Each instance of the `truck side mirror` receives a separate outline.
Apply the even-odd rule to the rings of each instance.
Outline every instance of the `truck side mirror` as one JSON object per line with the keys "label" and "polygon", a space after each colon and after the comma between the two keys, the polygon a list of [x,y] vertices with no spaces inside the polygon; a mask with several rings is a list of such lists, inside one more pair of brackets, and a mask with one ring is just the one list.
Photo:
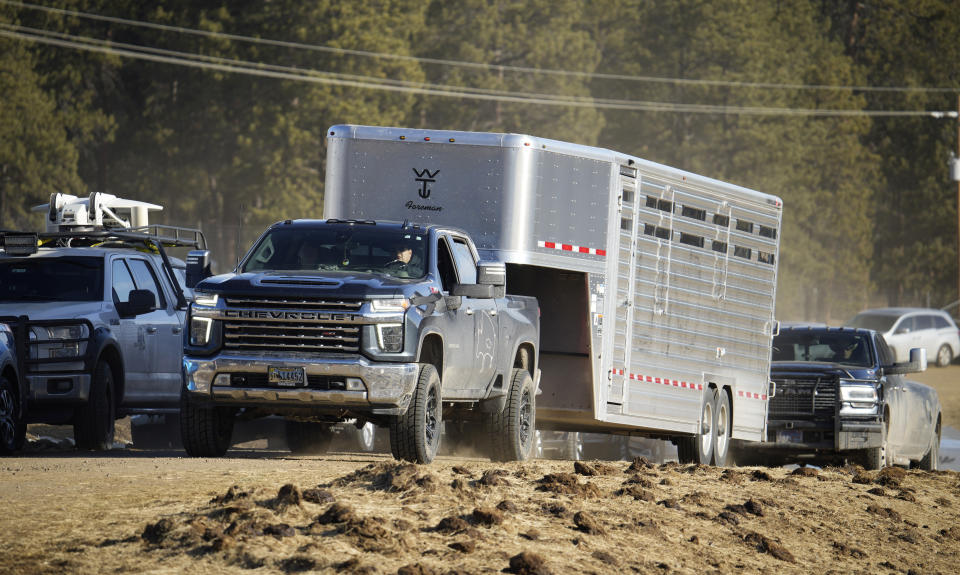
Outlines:
{"label": "truck side mirror", "polygon": [[193,289],[201,280],[212,275],[210,263],[210,252],[207,250],[193,250],[188,253],[186,260],[186,287]]}
{"label": "truck side mirror", "polygon": [[927,369],[926,349],[922,348],[914,348],[910,350],[910,361],[905,363],[898,363],[884,368],[884,373],[889,374],[904,374],[921,372]]}
{"label": "truck side mirror", "polygon": [[506,267],[503,262],[495,261],[480,261],[477,267],[477,284],[499,287],[505,286],[506,280]]}
{"label": "truck side mirror", "polygon": [[123,317],[133,317],[147,313],[156,309],[156,298],[153,292],[146,290],[139,289],[130,291],[128,302],[120,302],[117,306],[118,313]]}
{"label": "truck side mirror", "polygon": [[487,284],[456,284],[451,291],[453,296],[458,296],[469,297],[479,299],[491,299],[495,297],[495,286]]}

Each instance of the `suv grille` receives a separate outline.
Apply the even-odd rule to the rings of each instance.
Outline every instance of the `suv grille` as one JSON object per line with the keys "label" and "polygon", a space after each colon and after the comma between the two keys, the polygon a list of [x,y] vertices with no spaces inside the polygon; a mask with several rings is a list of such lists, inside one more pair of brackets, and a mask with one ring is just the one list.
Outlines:
{"label": "suv grille", "polygon": [[777,393],[769,402],[769,418],[774,419],[785,416],[833,416],[836,412],[837,390],[838,380],[834,378],[816,378],[814,379],[774,379],[777,386]]}
{"label": "suv grille", "polygon": [[[276,321],[245,318],[223,320],[224,348],[232,350],[320,353],[358,353],[360,348],[360,326],[356,324],[340,323],[334,321],[321,323]],[[363,302],[358,300],[227,298],[226,303],[229,308],[346,312],[359,310]]]}

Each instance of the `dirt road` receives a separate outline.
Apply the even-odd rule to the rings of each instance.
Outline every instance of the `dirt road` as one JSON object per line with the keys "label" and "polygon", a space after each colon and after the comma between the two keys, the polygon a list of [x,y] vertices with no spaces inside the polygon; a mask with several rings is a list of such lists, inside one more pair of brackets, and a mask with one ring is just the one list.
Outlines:
{"label": "dirt road", "polygon": [[[850,468],[805,469],[713,468],[693,465],[551,461],[500,464],[474,458],[441,457],[431,466],[400,465],[386,455],[334,454],[322,457],[292,457],[286,451],[234,450],[224,459],[188,459],[180,451],[146,452],[127,448],[95,456],[62,448],[41,448],[39,443],[18,457],[0,459],[0,573],[302,573],[703,573],[956,573],[960,558],[960,475],[952,471],[932,473],[891,468],[879,473]],[[960,426],[960,366],[913,377],[939,388],[946,423]]]}

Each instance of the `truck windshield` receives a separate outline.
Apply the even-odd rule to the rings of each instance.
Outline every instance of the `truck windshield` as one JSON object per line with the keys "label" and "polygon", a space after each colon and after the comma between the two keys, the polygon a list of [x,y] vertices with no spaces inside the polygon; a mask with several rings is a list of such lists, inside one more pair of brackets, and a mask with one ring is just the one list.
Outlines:
{"label": "truck windshield", "polygon": [[384,274],[402,278],[420,278],[426,274],[426,233],[420,230],[385,228],[364,225],[350,228],[338,226],[312,228],[296,227],[281,227],[270,230],[258,243],[240,269],[244,272],[275,271],[340,271]]}
{"label": "truck windshield", "polygon": [[46,258],[0,260],[0,302],[62,301],[66,302],[87,301],[100,301],[103,297],[103,258],[85,257],[48,257]]}
{"label": "truck windshield", "polygon": [[774,362],[782,361],[793,362],[827,362],[862,367],[872,367],[871,347],[866,335],[853,333],[830,332],[824,333],[794,332],[785,331],[775,337],[773,343],[772,358]]}

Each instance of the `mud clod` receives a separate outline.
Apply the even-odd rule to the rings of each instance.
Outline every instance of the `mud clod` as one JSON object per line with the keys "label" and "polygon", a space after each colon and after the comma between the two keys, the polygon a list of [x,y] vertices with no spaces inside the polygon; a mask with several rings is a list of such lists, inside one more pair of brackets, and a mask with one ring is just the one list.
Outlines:
{"label": "mud clod", "polygon": [[420,563],[414,563],[416,564],[411,564],[400,567],[397,572],[398,575],[440,575],[441,572],[434,568]]}
{"label": "mud clod", "polygon": [[816,477],[819,475],[819,471],[817,469],[809,467],[799,467],[792,471],[791,475],[795,476],[804,477]]}
{"label": "mud clod", "polygon": [[736,513],[729,511],[721,511],[717,516],[717,521],[723,523],[727,523],[731,525],[739,525],[740,521],[739,517]]}
{"label": "mud clod", "polygon": [[502,512],[496,509],[482,508],[475,508],[472,514],[472,519],[476,524],[488,527],[502,524],[504,518]]}
{"label": "mud clod", "polygon": [[509,474],[506,470],[498,469],[485,470],[481,477],[477,482],[478,485],[492,487],[510,483],[505,479]]}
{"label": "mud clod", "polygon": [[173,531],[174,527],[173,521],[167,518],[163,518],[155,523],[149,524],[145,527],[141,535],[141,538],[151,544],[159,544]]}
{"label": "mud clod", "polygon": [[656,465],[652,463],[645,457],[635,457],[630,466],[626,470],[627,473],[634,473],[639,471],[651,469],[655,469]]}
{"label": "mud clod", "polygon": [[215,497],[211,501],[211,503],[221,505],[241,499],[245,499],[250,497],[250,493],[242,491],[239,486],[231,486],[224,495]]}
{"label": "mud clod", "polygon": [[654,486],[653,482],[646,478],[639,475],[634,475],[626,480],[623,484],[634,484],[639,485],[644,488],[649,489],[653,488]]}
{"label": "mud clod", "polygon": [[890,508],[885,508],[872,504],[867,507],[866,511],[884,518],[888,518],[896,522],[900,522],[902,519],[900,514],[896,511]]}
{"label": "mud clod", "polygon": [[591,514],[585,511],[581,511],[574,514],[573,521],[579,530],[585,533],[593,535],[602,535],[606,534],[606,530],[601,525],[599,521]]}
{"label": "mud clod", "polygon": [[283,510],[289,507],[296,506],[300,506],[303,498],[299,488],[292,484],[284,484],[278,491],[277,495],[270,506],[278,510]]}
{"label": "mud clod", "polygon": [[271,535],[278,539],[285,537],[290,537],[296,535],[296,529],[285,523],[278,524],[268,525],[263,528],[263,533],[266,535]]}
{"label": "mud clod", "polygon": [[471,540],[465,540],[463,541],[459,541],[448,544],[448,547],[460,552],[465,553],[471,553],[475,550],[477,545],[475,541]]}
{"label": "mud clod", "polygon": [[653,493],[644,489],[638,485],[627,485],[627,486],[618,490],[615,494],[619,496],[630,496],[639,501],[654,502],[656,498]]}
{"label": "mud clod", "polygon": [[592,557],[612,566],[617,566],[618,562],[616,558],[611,554],[607,552],[598,550],[593,553]]}
{"label": "mud clod", "polygon": [[470,524],[465,520],[459,517],[451,516],[442,519],[436,527],[436,531],[447,534],[456,534],[470,529]]}
{"label": "mud clod", "polygon": [[591,497],[595,498],[601,496],[599,489],[591,483],[581,484],[576,475],[568,473],[558,473],[556,474],[548,474],[539,480],[537,490],[584,497]]}
{"label": "mud clod", "polygon": [[598,462],[586,463],[579,461],[574,461],[574,469],[576,474],[586,476],[596,476],[609,475],[616,473],[616,469],[608,465]]}
{"label": "mud clod", "polygon": [[316,523],[323,524],[342,523],[356,519],[356,514],[352,507],[339,503],[334,503],[327,511],[316,519]]}
{"label": "mud clod", "polygon": [[680,510],[682,508],[680,504],[676,499],[672,498],[667,498],[656,503],[659,505],[661,505],[667,508]]}
{"label": "mud clod", "polygon": [[763,535],[755,532],[751,532],[746,535],[744,539],[747,543],[755,545],[758,552],[769,554],[774,557],[785,562],[796,563],[796,559],[789,551],[779,544]]}
{"label": "mud clod", "polygon": [[757,481],[773,481],[771,475],[765,471],[761,470],[754,470],[751,474],[752,480]]}
{"label": "mud clod", "polygon": [[315,560],[309,557],[303,556],[295,556],[279,561],[279,565],[282,570],[287,573],[297,573],[315,570],[317,565]]}
{"label": "mud clod", "polygon": [[545,561],[540,555],[529,551],[525,551],[510,558],[509,563],[509,568],[505,571],[519,575],[552,575],[552,573],[547,567]]}
{"label": "mud clod", "polygon": [[849,556],[857,559],[861,559],[867,557],[867,553],[858,548],[848,546],[848,545],[838,542],[834,542],[833,545],[834,549],[842,556]]}
{"label": "mud clod", "polygon": [[497,509],[505,513],[517,513],[519,510],[518,506],[510,500],[503,500],[497,505]]}
{"label": "mud clod", "polygon": [[887,492],[881,487],[875,487],[868,490],[867,493],[878,496],[886,496]]}

